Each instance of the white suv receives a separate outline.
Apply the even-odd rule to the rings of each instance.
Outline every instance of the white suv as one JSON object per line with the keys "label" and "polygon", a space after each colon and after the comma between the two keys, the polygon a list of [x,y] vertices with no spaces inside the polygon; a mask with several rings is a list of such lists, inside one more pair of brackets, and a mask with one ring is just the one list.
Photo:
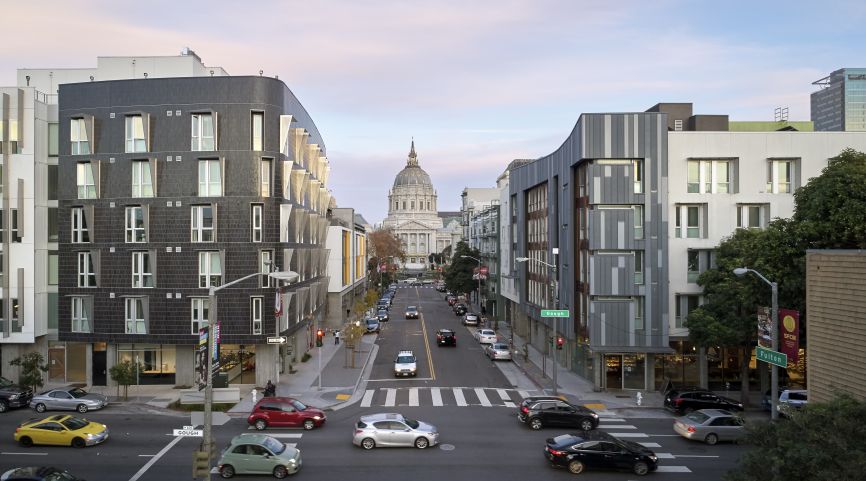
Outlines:
{"label": "white suv", "polygon": [[396,358],[394,366],[394,373],[396,377],[405,376],[410,376],[415,377],[417,374],[416,358],[412,350],[401,350]]}

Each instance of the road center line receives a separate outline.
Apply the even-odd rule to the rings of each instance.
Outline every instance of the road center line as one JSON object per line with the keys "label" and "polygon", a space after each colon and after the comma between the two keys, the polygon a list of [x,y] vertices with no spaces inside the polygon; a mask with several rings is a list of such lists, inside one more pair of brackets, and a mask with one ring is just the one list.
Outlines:
{"label": "road center line", "polygon": [[166,453],[184,437],[177,436],[170,442],[161,450],[154,456],[137,472],[131,477],[129,481],[136,481],[143,476],[148,469],[153,465]]}
{"label": "road center line", "polygon": [[23,455],[28,456],[26,455],[41,456],[45,456],[49,453],[40,453],[26,452],[28,453],[22,452],[0,452],[0,454],[5,455]]}
{"label": "road center line", "polygon": [[435,373],[435,369],[433,364],[432,355],[430,348],[429,341],[426,328],[426,324],[424,320],[424,315],[423,313],[418,317],[420,317],[425,348],[427,355],[431,378],[435,381],[436,378]]}

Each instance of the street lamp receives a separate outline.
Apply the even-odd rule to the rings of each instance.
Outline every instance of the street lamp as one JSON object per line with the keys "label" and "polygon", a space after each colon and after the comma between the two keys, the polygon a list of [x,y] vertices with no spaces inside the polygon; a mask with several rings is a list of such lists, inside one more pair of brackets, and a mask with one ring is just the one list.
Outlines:
{"label": "street lamp", "polygon": [[[527,257],[519,257],[515,258],[515,262],[522,262],[533,261],[552,269],[554,280],[554,309],[559,310],[559,286],[558,269],[556,264],[556,260],[559,252],[559,248],[552,248],[552,253],[554,256],[554,265],[540,260]],[[551,346],[552,356],[552,365],[553,373],[552,377],[553,383],[553,396],[558,395],[557,374],[556,346]],[[554,336],[558,337],[558,317],[554,317]]]}
{"label": "street lamp", "polygon": [[[209,467],[213,444],[212,425],[213,383],[213,347],[215,342],[216,306],[216,292],[257,276],[266,275],[272,278],[292,283],[299,278],[298,274],[292,271],[277,272],[269,271],[267,272],[257,272],[219,286],[210,286],[209,290],[208,311],[208,334],[205,395],[204,404],[203,437],[202,450],[207,453]],[[273,264],[266,262],[270,269]],[[209,472],[206,479],[210,478]]]}
{"label": "street lamp", "polygon": [[481,309],[481,260],[475,257],[467,255],[461,255],[461,258],[468,258],[474,260],[478,263],[478,268],[477,281],[478,279],[477,299],[479,307],[479,312]]}
{"label": "street lamp", "polygon": [[[769,280],[759,272],[753,269],[747,268],[736,268],[732,270],[736,276],[740,277],[749,272],[754,274],[771,287],[772,300],[771,315],[771,346],[773,351],[778,351],[779,346],[778,331],[778,284]],[[771,373],[771,390],[770,394],[771,408],[771,420],[778,420],[778,373],[776,365],[770,363]]]}

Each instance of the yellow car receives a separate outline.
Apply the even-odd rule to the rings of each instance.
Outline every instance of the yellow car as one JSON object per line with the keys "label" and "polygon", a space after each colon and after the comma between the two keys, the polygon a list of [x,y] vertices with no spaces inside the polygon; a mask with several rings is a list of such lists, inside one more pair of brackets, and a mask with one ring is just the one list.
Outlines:
{"label": "yellow car", "polygon": [[29,447],[35,444],[70,446],[78,448],[98,444],[108,439],[108,429],[106,425],[90,421],[70,415],[55,415],[40,420],[32,419],[23,423],[16,428],[14,435],[14,439],[24,446]]}

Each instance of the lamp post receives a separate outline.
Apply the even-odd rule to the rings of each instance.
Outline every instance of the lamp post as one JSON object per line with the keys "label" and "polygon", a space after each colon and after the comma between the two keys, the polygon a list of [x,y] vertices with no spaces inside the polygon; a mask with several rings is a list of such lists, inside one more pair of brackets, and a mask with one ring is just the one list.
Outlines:
{"label": "lamp post", "polygon": [[[554,265],[537,259],[525,257],[519,257],[515,258],[515,262],[522,262],[533,261],[552,269],[554,280],[554,309],[559,310],[559,285],[558,269],[556,263],[559,251],[559,248],[552,248],[552,252],[554,257]],[[552,358],[552,366],[553,394],[555,397],[558,393],[557,378],[557,363],[556,356],[557,346],[551,346]],[[554,337],[558,337],[558,317],[553,317],[554,331]]]}
{"label": "lamp post", "polygon": [[[265,275],[278,280],[286,281],[290,283],[298,279],[299,275],[291,270],[282,272],[257,272],[219,286],[213,286],[209,287],[208,310],[208,338],[207,349],[205,397],[204,401],[203,440],[201,449],[208,454],[208,465],[210,465],[210,456],[213,452],[212,448],[213,440],[212,430],[213,378],[213,352],[215,340],[214,327],[216,323],[216,292],[254,277]],[[209,472],[205,480],[210,478]],[[272,264],[268,263],[269,269]]]}
{"label": "lamp post", "polygon": [[[736,276],[740,277],[749,272],[754,274],[771,287],[772,300],[771,309],[771,347],[773,351],[778,351],[779,346],[778,329],[778,284],[769,280],[759,272],[753,269],[747,268],[736,268],[732,270]],[[771,420],[778,420],[778,369],[776,365],[770,363],[771,375],[771,390],[770,394],[771,406]]]}
{"label": "lamp post", "polygon": [[478,284],[477,295],[477,299],[479,307],[479,315],[481,310],[481,260],[475,257],[467,255],[461,255],[461,258],[468,258],[474,260],[478,263],[478,271],[477,278]]}

